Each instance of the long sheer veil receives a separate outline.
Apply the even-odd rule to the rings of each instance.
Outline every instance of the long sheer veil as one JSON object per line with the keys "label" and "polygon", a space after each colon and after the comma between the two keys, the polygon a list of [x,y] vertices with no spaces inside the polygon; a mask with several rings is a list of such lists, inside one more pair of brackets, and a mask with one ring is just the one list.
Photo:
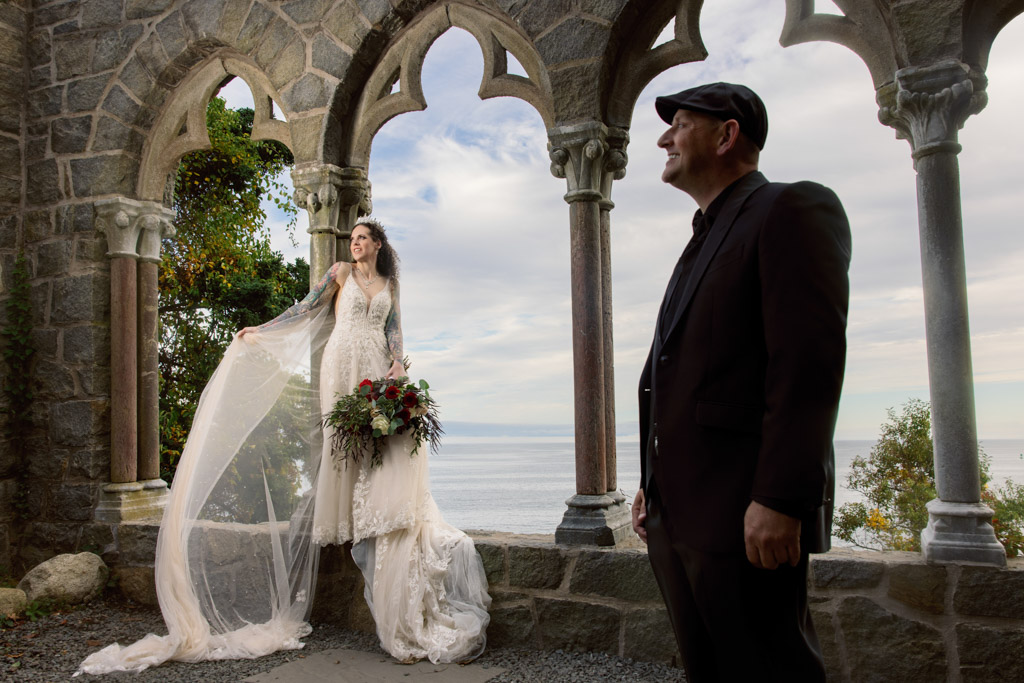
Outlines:
{"label": "long sheer veil", "polygon": [[157,594],[168,631],[166,636],[149,635],[126,648],[114,644],[87,657],[77,672],[139,671],[171,659],[187,661],[257,657],[282,649],[302,648],[300,638],[311,632],[307,620],[312,603],[319,549],[312,541],[312,512],[321,450],[320,407],[318,384],[319,359],[333,320],[332,306],[324,306],[232,342],[202,395],[188,440],[177,468],[157,541],[155,575]]}

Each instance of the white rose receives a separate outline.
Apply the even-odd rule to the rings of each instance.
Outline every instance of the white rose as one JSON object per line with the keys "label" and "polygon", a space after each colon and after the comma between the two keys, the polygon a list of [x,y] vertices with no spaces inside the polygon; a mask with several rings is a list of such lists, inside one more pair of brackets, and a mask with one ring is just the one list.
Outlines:
{"label": "white rose", "polygon": [[386,434],[388,433],[390,426],[390,421],[385,415],[378,415],[372,419],[371,426],[373,429],[381,431],[381,433]]}

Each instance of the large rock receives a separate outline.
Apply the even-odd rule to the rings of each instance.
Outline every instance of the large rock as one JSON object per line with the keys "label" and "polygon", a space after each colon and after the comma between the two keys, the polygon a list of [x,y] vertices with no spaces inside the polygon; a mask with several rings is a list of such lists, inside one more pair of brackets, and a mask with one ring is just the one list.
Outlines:
{"label": "large rock", "polygon": [[24,591],[29,602],[41,599],[48,599],[68,604],[85,603],[100,593],[106,584],[109,573],[109,569],[99,556],[89,552],[74,554],[62,554],[45,561],[27,573],[17,587]]}
{"label": "large rock", "polygon": [[28,600],[24,591],[18,588],[0,588],[0,617],[8,617],[18,615],[22,613],[28,604]]}

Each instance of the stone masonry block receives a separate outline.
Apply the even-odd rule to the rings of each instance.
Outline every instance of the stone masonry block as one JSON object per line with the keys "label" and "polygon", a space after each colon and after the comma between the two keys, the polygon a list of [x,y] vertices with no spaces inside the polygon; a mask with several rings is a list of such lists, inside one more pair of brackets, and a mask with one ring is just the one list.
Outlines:
{"label": "stone masonry block", "polygon": [[954,594],[954,609],[956,614],[963,615],[1012,618],[1017,619],[1024,619],[1024,567],[1018,566],[1004,569],[976,566],[963,566]]}
{"label": "stone masonry block", "polygon": [[80,6],[80,0],[65,0],[62,2],[51,3],[46,6],[35,10],[33,14],[33,23],[37,27],[54,25],[65,21],[73,17],[78,13]]}
{"label": "stone masonry block", "polygon": [[32,330],[32,344],[38,353],[56,358],[58,331],[53,329],[37,329]]}
{"label": "stone masonry block", "polygon": [[119,24],[122,20],[124,8],[124,0],[89,0],[83,4],[81,19],[82,28],[99,28]]}
{"label": "stone masonry block", "polygon": [[72,477],[100,481],[109,480],[110,450],[106,447],[74,451],[69,455],[68,465],[68,475]]}
{"label": "stone masonry block", "polygon": [[165,52],[172,60],[188,48],[188,37],[181,12],[175,12],[157,24],[156,31]]}
{"label": "stone masonry block", "polygon": [[11,3],[4,3],[0,5],[0,23],[4,24],[21,32],[25,31],[27,27],[26,17],[24,11]]}
{"label": "stone masonry block", "polygon": [[871,588],[879,585],[885,573],[885,565],[880,562],[871,562],[842,557],[833,557],[825,555],[811,557],[811,583],[816,588],[842,588],[846,589]]}
{"label": "stone masonry block", "polygon": [[56,323],[82,323],[105,319],[109,313],[109,278],[105,274],[91,273],[61,278],[55,283],[53,299],[52,321]]}
{"label": "stone masonry block", "polygon": [[[19,203],[21,194],[21,184],[19,179],[0,176],[0,205],[16,206]],[[21,168],[20,151],[19,149],[18,156],[13,159],[14,163],[18,164],[17,168]],[[10,156],[5,158],[11,159]]]}
{"label": "stone masonry block", "polygon": [[363,38],[370,30],[359,9],[348,0],[336,4],[322,23],[325,28],[343,43],[353,48],[361,44]]}
{"label": "stone masonry block", "polygon": [[256,3],[252,7],[243,25],[239,31],[235,47],[244,53],[248,53],[260,42],[267,27],[276,17],[271,10],[261,3]]}
{"label": "stone masonry block", "polygon": [[600,80],[599,67],[595,62],[556,69],[550,72],[552,91],[555,95],[556,117],[560,120],[571,121],[569,120],[585,119],[592,114],[593,103],[600,100],[599,86]]}
{"label": "stone masonry block", "polygon": [[306,70],[306,44],[302,39],[297,39],[292,42],[278,54],[276,59],[272,60],[267,68],[267,73],[273,83],[279,88],[297,78]]}
{"label": "stone masonry block", "polygon": [[608,551],[584,549],[580,552],[570,582],[570,592],[574,594],[590,594],[622,599],[634,602],[641,601],[659,602],[662,597],[654,576],[646,553],[641,551]]}
{"label": "stone masonry block", "polygon": [[561,23],[537,40],[538,52],[547,64],[552,65],[573,61],[600,58],[607,47],[608,39],[608,29],[594,22],[578,17],[571,17]]}
{"label": "stone masonry block", "polygon": [[359,7],[363,14],[371,24],[377,24],[383,21],[392,10],[391,4],[386,0],[355,0],[357,6]]}
{"label": "stone masonry block", "polygon": [[26,197],[29,204],[35,205],[52,204],[62,199],[62,193],[59,186],[59,177],[57,163],[53,158],[30,164],[27,169]]}
{"label": "stone masonry block", "polygon": [[352,61],[351,56],[337,45],[331,38],[321,32],[313,39],[312,54],[312,66],[334,76],[340,80],[344,77]]}
{"label": "stone masonry block", "polygon": [[561,583],[569,560],[563,550],[555,546],[526,546],[512,545],[508,547],[509,559],[509,586],[517,588],[556,589]]}
{"label": "stone masonry block", "polygon": [[65,329],[63,340],[63,360],[68,363],[84,363],[105,366],[109,365],[109,328],[91,324],[86,324]]}
{"label": "stone masonry block", "polygon": [[139,100],[148,101],[155,90],[159,87],[154,78],[147,70],[139,58],[133,56],[120,71],[119,78]]}
{"label": "stone masonry block", "polygon": [[114,567],[112,574],[113,579],[124,596],[133,601],[143,605],[158,606],[158,600],[156,592],[154,571],[152,567]]}
{"label": "stone masonry block", "polygon": [[113,118],[106,116],[100,116],[97,126],[96,136],[93,146],[94,151],[105,151],[122,149],[136,155],[141,155],[144,139],[139,133]]}
{"label": "stone masonry block", "polygon": [[171,5],[174,0],[127,0],[125,10],[126,16],[129,20],[134,19],[140,19],[158,15],[162,13]]}
{"label": "stone masonry block", "polygon": [[93,511],[95,504],[96,486],[91,484],[80,484],[76,485],[64,484],[53,492],[51,503],[54,519],[64,521],[87,521],[92,519]]}
{"label": "stone masonry block", "polygon": [[78,116],[80,117],[62,118],[53,121],[51,131],[51,148],[54,153],[77,153],[85,151],[91,130],[92,116]]}
{"label": "stone masonry block", "polygon": [[122,564],[126,566],[153,566],[155,555],[159,524],[155,523],[121,523],[117,530],[117,534]]}
{"label": "stone masonry block", "polygon": [[54,40],[53,49],[57,81],[62,81],[89,73],[96,45],[97,39],[76,34],[63,36]]}
{"label": "stone masonry block", "polygon": [[826,681],[838,681],[843,680],[842,673],[842,658],[838,643],[837,633],[833,622],[832,615],[827,609],[828,603],[811,603],[810,612],[825,663],[826,671]]}
{"label": "stone masonry block", "polygon": [[114,195],[131,196],[138,174],[139,161],[119,154],[113,154],[79,159],[71,159],[70,164],[73,190],[76,197],[83,198],[104,195]]}
{"label": "stone masonry block", "polygon": [[75,385],[72,373],[64,364],[52,362],[47,360],[41,360],[36,363],[34,374],[34,385],[40,398],[65,400],[75,397]]}
{"label": "stone masonry block", "polygon": [[536,598],[537,626],[543,649],[560,649],[570,651],[604,652],[614,654],[618,653],[620,623],[622,616],[619,610],[609,606],[571,600]]}
{"label": "stone masonry block", "polygon": [[599,17],[608,21],[613,21],[620,13],[627,3],[626,0],[582,0],[580,4],[580,12]]}
{"label": "stone masonry block", "polygon": [[35,275],[40,277],[65,274],[68,270],[71,259],[71,241],[67,239],[57,242],[50,242],[39,245],[37,252]]}
{"label": "stone masonry block", "polygon": [[103,103],[103,110],[109,113],[127,123],[134,123],[139,117],[142,110],[141,106],[137,103],[119,86],[115,85],[108,94]]}
{"label": "stone masonry block", "polygon": [[97,108],[101,97],[110,79],[109,74],[84,78],[68,83],[66,91],[68,108],[72,112],[90,111]]}
{"label": "stone masonry block", "polygon": [[488,584],[492,586],[505,584],[505,552],[503,546],[499,544],[491,544],[480,540],[476,540],[475,545],[476,549],[482,560]]}
{"label": "stone masonry block", "polygon": [[5,96],[0,92],[0,131],[16,134],[21,134],[21,119],[22,109],[21,104],[10,97]]}
{"label": "stone masonry block", "polygon": [[109,368],[91,365],[85,365],[74,370],[74,374],[78,379],[81,390],[86,396],[105,397],[110,395],[111,386],[110,381],[110,373]]}
{"label": "stone masonry block", "polygon": [[22,36],[15,32],[8,30],[4,27],[0,25],[0,63],[15,68],[21,68],[23,59],[24,52]]}
{"label": "stone masonry block", "polygon": [[101,436],[109,427],[107,420],[109,409],[108,402],[101,400],[79,400],[53,403],[49,406],[49,434],[54,443],[61,445],[82,447],[96,441],[96,437]]}
{"label": "stone masonry block", "polygon": [[107,243],[104,235],[98,234],[96,238],[81,237],[76,241],[74,258],[76,265],[91,264],[98,264],[105,263],[104,259],[107,252]]}
{"label": "stone masonry block", "polygon": [[670,664],[680,661],[674,633],[665,607],[632,609],[627,611],[623,615],[625,638],[623,656],[633,659]]}
{"label": "stone masonry block", "polygon": [[331,0],[296,0],[287,3],[282,6],[283,11],[298,25],[308,24],[314,24],[320,21],[326,11],[332,4]]}
{"label": "stone masonry block", "polygon": [[912,607],[935,614],[943,614],[945,607],[945,598],[947,582],[947,567],[939,565],[909,564],[896,564],[889,567],[890,582],[888,592],[889,596]]}
{"label": "stone masonry block", "polygon": [[1001,683],[1005,681],[1024,681],[1024,659],[1021,655],[1024,650],[1024,628],[1001,628],[975,624],[957,624],[956,633],[960,664],[961,680],[967,683]]}
{"label": "stone masonry block", "polygon": [[527,604],[509,605],[498,604],[493,606],[489,611],[491,620],[487,630],[488,645],[495,647],[537,648],[537,629],[531,609]]}
{"label": "stone masonry block", "polygon": [[538,3],[534,2],[517,19],[529,36],[534,40],[541,33],[553,26],[575,9],[575,0],[549,0],[548,2]]}
{"label": "stone masonry block", "polygon": [[51,283],[47,282],[43,282],[36,285],[32,285],[30,291],[31,318],[34,326],[40,326],[46,324],[49,312],[49,307],[51,292]]}
{"label": "stone masonry block", "polygon": [[139,24],[133,24],[116,31],[106,31],[99,34],[93,58],[92,72],[97,73],[113,69],[122,64],[131,54],[132,49],[143,33],[143,27]]}
{"label": "stone masonry block", "polygon": [[857,596],[843,599],[838,608],[838,615],[846,646],[848,662],[853,680],[897,681],[902,680],[938,681],[946,680],[946,656],[942,633],[923,623],[906,619],[886,610],[868,598]]}
{"label": "stone masonry block", "polygon": [[290,87],[283,95],[291,111],[302,112],[313,109],[325,107],[327,103],[327,87],[322,77],[312,73],[307,73]]}
{"label": "stone masonry block", "polygon": [[297,39],[301,42],[299,34],[283,19],[275,18],[267,28],[254,55],[255,61],[265,69],[279,56],[288,44]]}
{"label": "stone masonry block", "polygon": [[[207,39],[219,36],[230,39],[234,38],[235,34],[222,33],[221,27],[225,4],[224,0],[194,0],[183,4],[182,11],[183,17],[187,26],[191,28],[195,36],[200,39]],[[244,7],[247,3],[231,3]],[[237,26],[234,32],[237,33]]]}

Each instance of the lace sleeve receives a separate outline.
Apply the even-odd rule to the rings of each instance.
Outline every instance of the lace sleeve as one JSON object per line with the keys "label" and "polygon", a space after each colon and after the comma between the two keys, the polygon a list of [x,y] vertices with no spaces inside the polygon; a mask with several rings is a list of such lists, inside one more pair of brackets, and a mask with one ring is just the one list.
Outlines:
{"label": "lace sleeve", "polygon": [[401,316],[400,311],[399,288],[398,282],[395,280],[392,289],[392,305],[385,326],[385,333],[389,352],[393,361],[403,362],[403,340],[401,328]]}
{"label": "lace sleeve", "polygon": [[257,327],[258,330],[265,330],[292,318],[320,308],[330,302],[338,287],[336,277],[343,263],[337,261],[327,272],[323,277],[310,291],[305,298],[287,309],[275,318]]}

